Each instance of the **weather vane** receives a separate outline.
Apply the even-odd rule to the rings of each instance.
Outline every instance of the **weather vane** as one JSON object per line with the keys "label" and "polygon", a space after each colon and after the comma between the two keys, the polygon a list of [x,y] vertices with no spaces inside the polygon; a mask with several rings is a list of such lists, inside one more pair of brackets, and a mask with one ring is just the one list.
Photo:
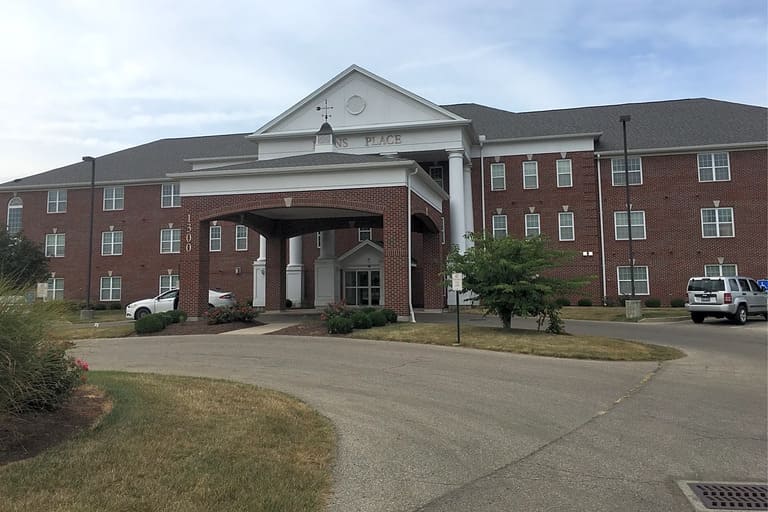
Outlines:
{"label": "weather vane", "polygon": [[324,100],[324,106],[316,106],[316,111],[320,111],[322,110],[325,112],[321,115],[327,123],[328,119],[332,116],[329,114],[329,110],[331,110],[335,107],[331,106],[328,106],[328,101],[326,100],[328,99]]}

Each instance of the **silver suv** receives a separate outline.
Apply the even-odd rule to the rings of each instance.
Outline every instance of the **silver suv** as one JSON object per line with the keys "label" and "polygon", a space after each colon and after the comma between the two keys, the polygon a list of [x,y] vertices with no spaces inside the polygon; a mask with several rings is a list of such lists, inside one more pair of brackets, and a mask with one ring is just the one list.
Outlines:
{"label": "silver suv", "polygon": [[694,277],[689,279],[687,290],[687,298],[686,309],[690,312],[692,321],[699,324],[708,316],[720,318],[724,317],[738,324],[745,324],[749,315],[763,315],[768,321],[768,292],[753,279],[746,277],[736,276],[732,277]]}

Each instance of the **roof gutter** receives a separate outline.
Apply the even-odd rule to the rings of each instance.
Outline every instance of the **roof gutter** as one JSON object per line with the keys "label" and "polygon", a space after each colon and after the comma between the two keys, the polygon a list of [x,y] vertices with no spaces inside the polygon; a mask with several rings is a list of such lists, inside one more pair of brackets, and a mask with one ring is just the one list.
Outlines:
{"label": "roof gutter", "polygon": [[596,139],[603,135],[603,132],[588,132],[584,133],[551,135],[524,137],[502,138],[492,139],[486,137],[485,143],[487,144],[491,143],[512,142],[523,142],[543,140],[565,139],[580,138],[589,138]]}
{"label": "roof gutter", "polygon": [[[768,147],[768,141],[756,141],[751,142],[724,144],[681,146],[663,148],[629,149],[628,154],[639,154],[651,156],[654,155],[662,155],[676,153],[681,153],[718,150],[740,150],[759,149]],[[617,150],[602,150],[594,152],[596,155],[609,156],[618,156],[623,155],[623,149]]]}

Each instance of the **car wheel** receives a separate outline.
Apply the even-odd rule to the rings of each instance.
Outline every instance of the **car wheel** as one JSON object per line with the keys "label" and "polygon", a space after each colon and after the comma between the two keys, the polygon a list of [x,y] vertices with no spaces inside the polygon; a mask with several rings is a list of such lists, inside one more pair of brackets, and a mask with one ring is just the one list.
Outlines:
{"label": "car wheel", "polygon": [[742,325],[746,324],[748,316],[748,312],[746,307],[742,303],[738,308],[736,312],[734,321],[738,324]]}
{"label": "car wheel", "polygon": [[149,310],[145,308],[141,308],[143,309],[139,309],[134,315],[134,319],[138,320],[150,314]]}
{"label": "car wheel", "polygon": [[703,322],[706,316],[702,313],[691,313],[691,318],[693,322],[699,324]]}

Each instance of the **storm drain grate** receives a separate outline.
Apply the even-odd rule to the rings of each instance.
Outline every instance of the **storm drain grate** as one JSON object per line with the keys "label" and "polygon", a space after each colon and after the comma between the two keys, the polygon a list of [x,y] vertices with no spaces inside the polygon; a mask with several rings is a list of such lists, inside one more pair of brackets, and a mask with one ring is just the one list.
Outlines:
{"label": "storm drain grate", "polygon": [[707,509],[716,510],[768,510],[768,485],[754,484],[708,483],[687,483],[691,489]]}

